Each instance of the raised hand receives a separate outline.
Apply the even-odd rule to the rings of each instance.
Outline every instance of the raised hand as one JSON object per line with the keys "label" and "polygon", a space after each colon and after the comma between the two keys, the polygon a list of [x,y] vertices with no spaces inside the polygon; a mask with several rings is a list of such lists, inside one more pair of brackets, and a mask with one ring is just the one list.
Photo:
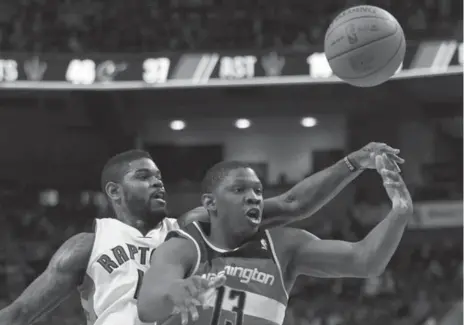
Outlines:
{"label": "raised hand", "polygon": [[348,158],[352,164],[359,169],[376,169],[376,162],[375,160],[376,156],[384,154],[386,155],[385,159],[390,160],[392,163],[396,172],[400,172],[401,171],[398,165],[404,163],[404,159],[401,158],[397,155],[400,153],[400,149],[393,148],[384,143],[372,142],[360,149],[348,155]]}
{"label": "raised hand", "polygon": [[377,171],[381,175],[385,189],[392,203],[392,209],[401,214],[411,214],[413,210],[413,205],[411,197],[406,185],[403,180],[400,174],[396,170],[394,163],[386,157],[386,154],[385,154],[375,156],[375,163]]}
{"label": "raised hand", "polygon": [[209,295],[214,290],[224,285],[226,279],[224,276],[215,278],[212,280],[207,280],[199,276],[192,276],[186,279],[180,280],[172,285],[169,292],[168,299],[173,303],[174,307],[173,314],[181,314],[181,319],[182,325],[186,325],[189,320],[189,313],[193,321],[198,320],[199,316],[197,306],[203,306],[205,297]]}

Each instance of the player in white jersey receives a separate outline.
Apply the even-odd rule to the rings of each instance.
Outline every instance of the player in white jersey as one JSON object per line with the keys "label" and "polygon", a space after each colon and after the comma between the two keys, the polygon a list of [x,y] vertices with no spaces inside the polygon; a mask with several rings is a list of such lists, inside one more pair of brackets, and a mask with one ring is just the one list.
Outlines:
{"label": "player in white jersey", "polygon": [[[102,188],[109,200],[116,218],[96,220],[95,232],[77,234],[66,241],[53,256],[46,269],[16,300],[0,312],[0,325],[29,325],[55,308],[78,287],[80,289],[82,304],[87,316],[87,325],[143,325],[138,318],[136,306],[138,289],[152,253],[163,241],[167,232],[178,226],[175,220],[166,218],[166,210],[165,191],[160,172],[148,153],[138,150],[131,150],[117,155],[109,160],[102,172]],[[262,227],[268,227],[291,222],[312,215],[365,169],[375,168],[374,155],[386,152],[392,160],[400,163],[404,161],[396,155],[400,151],[380,143],[371,143],[363,148],[352,153],[332,166],[305,179],[283,194],[264,201],[264,209],[262,219]],[[198,208],[187,213],[180,218],[180,223],[184,224],[197,220],[208,220],[206,209]]]}

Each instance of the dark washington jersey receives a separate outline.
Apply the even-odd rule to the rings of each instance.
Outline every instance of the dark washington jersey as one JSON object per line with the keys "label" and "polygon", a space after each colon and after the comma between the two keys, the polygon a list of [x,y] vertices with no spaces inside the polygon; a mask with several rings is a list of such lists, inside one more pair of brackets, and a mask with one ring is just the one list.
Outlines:
{"label": "dark washington jersey", "polygon": [[[285,289],[280,266],[276,256],[271,237],[268,231],[260,231],[249,241],[238,248],[231,250],[220,249],[209,242],[205,235],[205,229],[210,225],[195,222],[179,230],[174,231],[167,235],[167,239],[174,236],[180,236],[193,241],[198,253],[198,260],[190,275],[199,275],[208,280],[218,276],[225,275],[227,280],[224,286],[218,289],[208,300],[205,309],[198,308],[200,317],[195,323],[190,320],[189,324],[208,325],[282,325],[284,318],[288,300],[288,295]],[[165,324],[174,325],[181,324],[180,317],[176,315],[169,319]]]}

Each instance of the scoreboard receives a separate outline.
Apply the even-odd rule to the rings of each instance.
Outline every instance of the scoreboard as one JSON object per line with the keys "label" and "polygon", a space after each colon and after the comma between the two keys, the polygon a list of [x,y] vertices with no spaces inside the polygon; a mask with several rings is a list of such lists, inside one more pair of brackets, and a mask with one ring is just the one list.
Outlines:
{"label": "scoreboard", "polygon": [[[312,83],[324,83],[339,82],[338,78],[334,77],[323,52],[315,50],[305,52],[290,51],[276,52],[218,52],[165,54],[161,53],[129,54],[55,54],[31,55],[20,53],[4,54],[0,55],[0,88],[72,89],[78,88],[99,89],[138,89],[150,87],[169,88],[223,86]],[[436,41],[408,45],[405,59],[397,74],[397,78],[422,77],[420,76],[462,73],[463,57],[463,44],[456,41]]]}

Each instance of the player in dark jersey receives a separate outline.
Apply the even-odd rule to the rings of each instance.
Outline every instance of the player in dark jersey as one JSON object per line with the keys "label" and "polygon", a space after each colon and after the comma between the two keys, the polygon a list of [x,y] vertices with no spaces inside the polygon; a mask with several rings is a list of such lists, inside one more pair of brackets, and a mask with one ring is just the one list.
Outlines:
{"label": "player in dark jersey", "polygon": [[202,204],[209,212],[211,220],[210,224],[197,222],[169,234],[165,243],[156,250],[142,286],[138,302],[139,318],[145,322],[158,321],[164,324],[187,324],[191,318],[190,324],[213,325],[279,325],[283,323],[289,293],[298,275],[325,277],[363,277],[376,276],[382,273],[398,245],[412,210],[412,201],[402,178],[385,156],[378,155],[375,161],[392,205],[391,213],[362,240],[355,243],[333,240],[321,240],[304,230],[288,228],[277,228],[263,231],[259,226],[263,206],[262,185],[254,171],[245,165],[237,162],[223,162],[213,167],[206,176]]}
{"label": "player in dark jersey", "polygon": [[[115,214],[115,218],[145,234],[158,225],[167,215],[164,199],[164,187],[160,171],[148,153],[140,150],[130,150],[112,157],[105,166],[102,173],[102,190],[106,195]],[[95,232],[85,232],[77,234],[69,239],[58,249],[41,275],[31,283],[15,301],[0,311],[0,325],[20,325],[33,324],[38,319],[52,311],[83,283],[95,240]],[[365,170],[374,168],[373,155],[387,153],[391,160],[403,164],[404,160],[398,157],[399,151],[383,143],[372,142],[326,169],[307,177],[285,193],[265,200],[262,215],[262,227],[269,227],[288,223],[311,215],[327,203],[345,187]],[[206,210],[202,207],[188,212],[178,219],[179,224],[184,225],[196,220],[209,220]]]}

